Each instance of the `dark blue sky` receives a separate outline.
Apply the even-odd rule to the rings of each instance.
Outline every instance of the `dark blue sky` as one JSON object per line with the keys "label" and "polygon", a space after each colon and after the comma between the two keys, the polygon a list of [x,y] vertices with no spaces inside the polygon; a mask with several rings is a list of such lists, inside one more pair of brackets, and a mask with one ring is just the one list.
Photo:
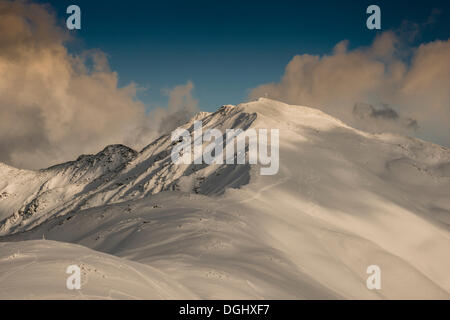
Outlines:
{"label": "dark blue sky", "polygon": [[425,29],[419,41],[429,41],[437,39],[448,39],[450,32],[450,1],[408,1],[404,0],[374,1],[357,0],[333,1],[242,1],[228,0],[191,1],[95,0],[38,1],[50,4],[57,14],[61,24],[65,24],[67,5],[78,4],[82,12],[82,30],[75,32],[77,41],[69,46],[72,51],[97,48],[107,53],[112,68],[119,73],[121,86],[133,81],[149,90],[139,93],[139,98],[149,106],[164,105],[166,98],[160,91],[191,80],[195,85],[194,96],[198,99],[201,109],[212,111],[222,104],[236,104],[245,100],[249,89],[266,82],[279,81],[286,65],[295,54],[328,54],[337,42],[346,39],[350,40],[350,48],[370,44],[377,32],[366,29],[366,7],[371,4],[380,5],[382,14],[382,31],[398,28],[404,20],[420,23],[425,22],[434,8],[441,11],[435,24]]}

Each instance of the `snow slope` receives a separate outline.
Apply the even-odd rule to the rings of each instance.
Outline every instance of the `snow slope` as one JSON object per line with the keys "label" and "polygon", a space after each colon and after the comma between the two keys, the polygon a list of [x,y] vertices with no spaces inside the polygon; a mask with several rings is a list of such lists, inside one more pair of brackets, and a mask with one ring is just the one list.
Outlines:
{"label": "snow slope", "polygon": [[[0,194],[6,194],[0,200],[2,242],[26,249],[32,239],[49,239],[61,258],[68,242],[119,257],[167,275],[185,290],[181,295],[187,298],[314,298],[335,299],[450,298],[450,150],[421,140],[387,134],[374,135],[356,130],[315,109],[287,105],[267,98],[237,106],[224,106],[213,114],[203,113],[197,116],[208,127],[223,130],[229,128],[280,129],[280,172],[273,176],[260,176],[259,165],[174,165],[170,158],[172,143],[169,136],[163,136],[138,153],[123,146],[110,146],[100,154],[37,172],[24,171],[0,166]],[[382,269],[382,290],[372,292],[366,288],[367,266],[376,264]],[[44,295],[72,298],[73,292],[56,292],[50,286]],[[6,293],[25,298],[31,287],[21,288]],[[0,263],[0,287],[9,279]],[[111,289],[121,291],[124,284],[107,283]],[[150,287],[153,295],[169,293]],[[183,127],[192,131],[193,119]],[[22,267],[14,262],[12,269]],[[0,259],[5,256],[0,248]]]}
{"label": "snow slope", "polygon": [[[170,279],[168,275],[148,266],[101,253],[76,245],[50,241],[37,240],[29,241],[24,246],[21,242],[9,243],[0,243],[0,299],[140,299],[168,299],[195,298],[196,296]],[[68,290],[66,286],[66,280],[69,274],[64,273],[69,265],[77,265],[81,268],[82,290]]]}

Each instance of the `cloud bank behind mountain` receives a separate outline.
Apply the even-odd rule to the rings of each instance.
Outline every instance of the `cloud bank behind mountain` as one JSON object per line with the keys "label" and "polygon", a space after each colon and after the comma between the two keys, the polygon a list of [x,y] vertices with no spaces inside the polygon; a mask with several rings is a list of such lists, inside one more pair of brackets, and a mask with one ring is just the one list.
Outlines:
{"label": "cloud bank behind mountain", "polygon": [[342,120],[355,127],[373,132],[396,132],[404,134],[413,134],[431,141],[450,146],[450,40],[424,43],[416,47],[410,46],[400,31],[387,31],[380,34],[369,47],[348,49],[349,44],[346,40],[338,43],[331,54],[322,56],[305,54],[297,55],[287,65],[283,77],[279,82],[264,84],[253,89],[249,95],[250,99],[264,96],[289,103],[316,107]]}

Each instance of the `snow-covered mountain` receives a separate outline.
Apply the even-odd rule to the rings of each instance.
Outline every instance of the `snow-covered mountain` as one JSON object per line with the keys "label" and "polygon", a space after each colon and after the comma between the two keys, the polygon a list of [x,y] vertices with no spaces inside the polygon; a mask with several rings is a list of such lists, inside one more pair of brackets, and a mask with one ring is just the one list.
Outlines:
{"label": "snow-covered mountain", "polygon": [[[201,113],[182,127],[192,132],[194,120],[202,120],[205,128],[228,129],[280,129],[280,168],[277,175],[260,176],[259,165],[174,165],[170,156],[174,143],[169,135],[162,136],[139,152],[121,145],[109,146],[96,155],[80,156],[77,160],[39,171],[25,171],[0,164],[0,240],[5,243],[0,245],[0,297],[29,297],[29,292],[41,292],[42,297],[81,297],[68,290],[55,290],[52,283],[46,290],[29,287],[26,276],[11,278],[8,273],[16,268],[30,274],[37,272],[50,281],[70,261],[88,264],[100,273],[86,273],[87,281],[81,291],[84,298],[97,297],[238,298],[450,298],[450,151],[446,148],[416,139],[389,134],[371,134],[354,129],[316,109],[290,105],[263,98],[237,106],[224,106],[214,113]],[[163,277],[167,283],[163,286],[139,287],[139,294],[131,294],[136,273],[130,272],[129,282],[116,283],[106,280],[100,291],[98,274],[114,277],[125,274],[119,259],[125,265],[139,265],[147,279]],[[376,264],[382,269],[382,289],[371,291],[366,288],[366,268]],[[86,260],[82,257],[94,255],[90,250],[109,257]],[[98,263],[107,258],[107,267]],[[124,292],[111,296],[111,292]]]}
{"label": "snow-covered mountain", "polygon": [[[1,189],[0,214],[0,235],[27,230],[39,224],[53,216],[62,215],[68,212],[101,205],[139,199],[165,190],[176,190],[193,191],[208,194],[221,194],[228,187],[238,186],[249,181],[248,167],[238,166],[229,167],[225,165],[211,167],[203,165],[175,165],[171,159],[171,151],[174,145],[169,134],[161,137],[146,147],[139,153],[123,145],[112,145],[95,155],[82,155],[76,160],[36,172],[15,169],[2,164],[0,168]],[[213,114],[201,112],[183,127],[192,131],[194,121],[203,119],[204,128],[241,128],[245,130],[255,120],[256,114],[247,114],[244,109],[231,106],[223,106],[219,111]]]}

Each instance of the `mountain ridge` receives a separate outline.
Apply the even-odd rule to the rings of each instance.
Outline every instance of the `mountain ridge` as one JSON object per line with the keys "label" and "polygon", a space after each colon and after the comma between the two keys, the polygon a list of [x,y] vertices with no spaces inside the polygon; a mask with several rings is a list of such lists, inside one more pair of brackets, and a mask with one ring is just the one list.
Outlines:
{"label": "mountain ridge", "polygon": [[[25,230],[54,214],[64,214],[71,210],[135,199],[167,190],[178,190],[208,194],[223,194],[228,187],[238,187],[249,182],[252,168],[247,165],[223,165],[219,166],[191,165],[176,165],[171,162],[170,151],[173,144],[168,133],[158,138],[138,152],[124,145],[111,145],[94,155],[81,155],[78,159],[37,171],[21,170],[4,165],[10,180],[12,175],[20,175],[23,179],[20,183],[24,183],[28,180],[34,180],[27,197],[23,198],[14,205],[5,208],[4,203],[10,200],[0,202],[0,234],[7,234],[11,229]],[[321,131],[334,130],[343,130],[367,138],[390,142],[398,139],[413,157],[413,146],[419,145],[423,148],[434,149],[438,146],[415,139],[392,135],[375,135],[351,128],[342,122],[316,109],[298,106],[292,106],[266,98],[260,98],[259,100],[241,104],[237,106],[225,105],[213,113],[202,112],[196,115],[188,122],[180,127],[189,130],[192,135],[194,121],[202,120],[204,128],[215,128],[223,131],[227,129],[270,128],[279,127],[288,129],[302,139],[312,133],[312,137]],[[0,191],[6,194],[16,194],[17,190],[12,192],[8,186],[4,186]],[[450,152],[442,147],[442,152],[450,162]],[[218,182],[217,176],[228,178],[225,183]],[[435,162],[439,163],[441,158],[437,157]],[[443,173],[447,171],[445,163]],[[14,212],[8,214],[7,210]]]}

